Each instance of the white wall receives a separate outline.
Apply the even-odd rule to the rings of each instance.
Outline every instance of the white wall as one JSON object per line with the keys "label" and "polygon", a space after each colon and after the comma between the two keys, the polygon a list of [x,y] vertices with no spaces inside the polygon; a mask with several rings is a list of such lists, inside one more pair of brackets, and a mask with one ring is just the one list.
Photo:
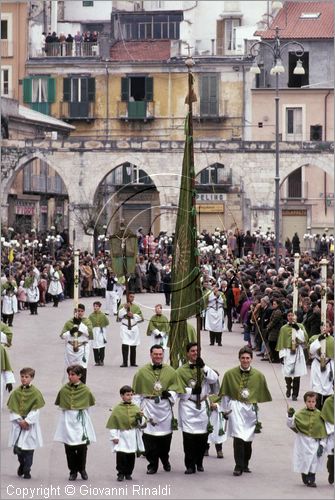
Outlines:
{"label": "white wall", "polygon": [[94,0],[93,7],[83,7],[83,3],[82,0],[65,0],[64,5],[64,21],[81,21],[110,20],[112,10],[112,6],[113,2],[110,0]]}

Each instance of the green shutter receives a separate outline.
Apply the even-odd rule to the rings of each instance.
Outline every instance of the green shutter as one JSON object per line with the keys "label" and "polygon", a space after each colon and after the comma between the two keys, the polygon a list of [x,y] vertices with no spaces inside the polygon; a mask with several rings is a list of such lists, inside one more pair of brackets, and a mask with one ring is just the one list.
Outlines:
{"label": "green shutter", "polygon": [[56,92],[55,79],[53,78],[49,78],[48,81],[48,102],[51,103],[55,102],[55,96]]}
{"label": "green shutter", "polygon": [[145,87],[146,91],[146,101],[149,102],[153,101],[153,78],[151,77],[146,77]]}
{"label": "green shutter", "polygon": [[94,102],[95,100],[95,78],[88,78],[88,101],[90,102]]}
{"label": "green shutter", "polygon": [[128,77],[122,77],[121,80],[121,101],[125,101],[128,102],[129,100],[129,81]]}
{"label": "green shutter", "polygon": [[64,78],[63,81],[63,101],[66,102],[70,102],[71,100],[71,79],[69,78]]}
{"label": "green shutter", "polygon": [[24,78],[23,81],[23,99],[24,103],[31,103],[32,101],[32,79],[30,78]]}
{"label": "green shutter", "polygon": [[209,114],[209,79],[208,75],[202,75],[201,78],[200,99],[200,115],[204,116]]}

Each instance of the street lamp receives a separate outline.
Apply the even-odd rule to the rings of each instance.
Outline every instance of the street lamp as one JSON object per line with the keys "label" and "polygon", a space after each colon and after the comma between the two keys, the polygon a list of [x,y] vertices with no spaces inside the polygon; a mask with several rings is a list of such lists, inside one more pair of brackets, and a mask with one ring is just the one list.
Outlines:
{"label": "street lamp", "polygon": [[[282,45],[279,35],[278,25],[275,29],[274,45],[263,40],[255,42],[250,48],[250,54],[256,58],[258,54],[257,48],[263,46],[271,50],[273,57],[273,66],[269,74],[276,76],[275,85],[276,94],[275,99],[275,150],[276,154],[275,159],[275,261],[276,271],[279,267],[279,248],[280,226],[280,216],[279,193],[280,186],[279,163],[279,85],[279,74],[285,72],[285,69],[282,63],[282,58],[283,50],[289,46],[296,47],[295,52],[296,57],[298,58],[296,66],[293,71],[294,74],[305,74],[305,72],[300,59],[304,53],[304,48],[302,44],[296,41],[291,41],[287,42]],[[257,74],[261,73],[255,58],[254,63],[250,69],[251,74]]]}

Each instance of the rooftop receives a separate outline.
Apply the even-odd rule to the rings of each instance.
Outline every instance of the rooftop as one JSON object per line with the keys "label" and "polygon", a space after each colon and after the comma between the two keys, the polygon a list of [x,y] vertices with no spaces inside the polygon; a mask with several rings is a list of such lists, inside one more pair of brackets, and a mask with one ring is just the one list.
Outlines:
{"label": "rooftop", "polygon": [[260,36],[264,39],[272,39],[276,36],[274,29],[277,25],[280,29],[280,38],[285,39],[333,39],[334,35],[334,3],[331,1],[312,1],[308,2],[290,1],[286,2],[281,10],[277,14],[273,20],[269,28],[263,31],[257,31],[255,35]]}

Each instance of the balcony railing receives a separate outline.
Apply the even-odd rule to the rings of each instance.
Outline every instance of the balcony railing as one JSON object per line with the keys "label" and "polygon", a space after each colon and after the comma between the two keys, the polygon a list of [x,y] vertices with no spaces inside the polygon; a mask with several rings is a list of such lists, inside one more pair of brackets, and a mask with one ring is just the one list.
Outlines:
{"label": "balcony railing", "polygon": [[308,182],[306,181],[290,181],[288,184],[288,180],[285,184],[282,189],[281,198],[282,200],[286,199],[288,201],[293,200],[300,200],[307,199],[308,197]]}
{"label": "balcony railing", "polygon": [[139,101],[126,101],[124,102],[118,102],[118,118],[125,121],[131,121],[138,120],[146,122],[155,118],[155,102]]}
{"label": "balcony railing", "polygon": [[12,57],[13,55],[13,42],[8,40],[2,40],[4,39],[0,40],[0,53],[1,57]]}
{"label": "balcony railing", "polygon": [[95,119],[95,103],[93,102],[83,101],[85,102],[60,102],[60,118],[65,121],[78,120],[82,120],[91,121]]}
{"label": "balcony railing", "polygon": [[98,58],[100,54],[100,47],[98,42],[77,42],[65,42],[45,43],[44,46],[36,44],[30,44],[29,53],[30,57],[35,57],[39,58],[43,57],[87,57]]}

